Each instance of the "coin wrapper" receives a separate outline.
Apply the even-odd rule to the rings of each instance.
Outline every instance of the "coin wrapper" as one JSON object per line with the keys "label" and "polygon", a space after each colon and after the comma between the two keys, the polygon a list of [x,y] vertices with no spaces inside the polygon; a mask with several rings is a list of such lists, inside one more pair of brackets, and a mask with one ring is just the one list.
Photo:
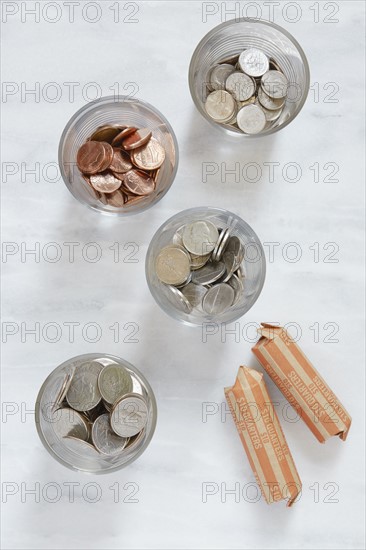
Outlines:
{"label": "coin wrapper", "polygon": [[263,367],[307,425],[318,440],[323,443],[332,436],[339,436],[342,440],[346,439],[352,421],[349,414],[299,347],[284,328],[263,323],[259,331],[261,337],[252,350]]}
{"label": "coin wrapper", "polygon": [[256,370],[241,366],[239,370],[234,386],[225,388],[225,395],[239,435],[257,482],[265,499],[268,504],[282,500],[287,500],[287,506],[291,506],[295,501],[301,491],[302,485],[295,465],[277,416],[267,390],[263,375]]}

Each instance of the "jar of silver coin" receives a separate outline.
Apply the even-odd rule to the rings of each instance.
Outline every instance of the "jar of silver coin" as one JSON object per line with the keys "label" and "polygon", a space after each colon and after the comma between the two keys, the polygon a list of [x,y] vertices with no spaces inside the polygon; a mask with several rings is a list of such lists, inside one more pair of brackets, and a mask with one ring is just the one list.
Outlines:
{"label": "jar of silver coin", "polygon": [[75,357],[66,361],[53,370],[43,383],[37,398],[35,410],[35,420],[39,436],[46,450],[59,462],[70,469],[97,474],[113,472],[126,466],[138,458],[150,443],[156,426],[157,416],[156,402],[153,391],[146,379],[133,365],[118,357],[107,354],[92,353]]}
{"label": "jar of silver coin", "polygon": [[[59,145],[58,161],[62,177],[68,189],[78,201],[100,213],[121,216],[142,212],[157,203],[169,190],[175,178],[178,166],[178,143],[170,123],[155,107],[140,99],[123,96],[108,96],[89,103],[76,112],[68,122],[62,134]],[[106,163],[100,162],[98,172],[92,169],[99,166],[95,159],[100,154],[97,147],[93,158],[88,160],[94,164],[89,174],[81,172],[78,161],[78,155],[83,145],[90,141],[103,142],[108,151],[114,155]],[[127,135],[133,130],[141,133],[140,143],[137,138],[132,147],[139,146],[132,150],[131,146],[124,152],[123,130]],[[125,187],[128,174],[141,181],[128,181]]]}
{"label": "jar of silver coin", "polygon": [[230,135],[242,137],[256,137],[271,134],[288,125],[300,112],[306,100],[310,84],[310,76],[308,63],[302,48],[291,34],[276,24],[249,18],[240,18],[220,24],[203,37],[194,51],[189,68],[189,81],[191,96],[199,112],[205,119]]}
{"label": "jar of silver coin", "polygon": [[222,209],[209,207],[199,207],[180,212],[163,224],[153,236],[146,255],[146,276],[149,288],[154,299],[165,312],[174,318],[186,324],[196,326],[211,322],[221,323],[234,321],[246,313],[253,305],[260,295],[265,279],[265,258],[263,248],[259,239],[251,227],[234,213]]}

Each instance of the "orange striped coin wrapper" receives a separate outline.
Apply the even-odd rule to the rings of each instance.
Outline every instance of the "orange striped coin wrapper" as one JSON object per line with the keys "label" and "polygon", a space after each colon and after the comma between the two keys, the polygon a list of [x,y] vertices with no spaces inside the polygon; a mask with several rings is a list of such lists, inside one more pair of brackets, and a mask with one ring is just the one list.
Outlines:
{"label": "orange striped coin wrapper", "polygon": [[342,440],[346,439],[352,420],[349,414],[305,355],[284,328],[263,323],[259,331],[261,337],[252,350],[263,367],[307,425],[318,440],[323,443],[332,436],[338,435]]}
{"label": "orange striped coin wrapper", "polygon": [[266,387],[263,375],[256,370],[241,366],[239,370],[234,386],[225,389],[225,395],[242,443],[247,455],[257,482],[265,499],[268,504],[282,500],[288,500],[287,505],[291,506],[301,491],[302,485],[284,435]]}

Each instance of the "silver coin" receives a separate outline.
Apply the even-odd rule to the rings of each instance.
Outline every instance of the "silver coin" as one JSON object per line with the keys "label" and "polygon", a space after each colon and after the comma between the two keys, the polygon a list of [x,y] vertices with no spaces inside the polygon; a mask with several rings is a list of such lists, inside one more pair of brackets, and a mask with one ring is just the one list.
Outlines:
{"label": "silver coin", "polygon": [[230,74],[234,72],[234,68],[232,64],[223,63],[213,67],[210,73],[209,82],[211,87],[214,91],[225,89],[225,84],[226,80]]}
{"label": "silver coin", "polygon": [[225,264],[222,262],[210,262],[202,268],[198,270],[193,272],[192,277],[192,282],[196,284],[207,285],[214,283],[218,280],[224,275],[226,271]]}
{"label": "silver coin", "polygon": [[172,241],[175,246],[183,246],[183,241],[182,237],[185,226],[186,225],[183,225],[179,228],[178,229],[173,236],[173,237]]}
{"label": "silver coin", "polygon": [[283,72],[280,67],[277,63],[273,58],[271,58],[269,59],[270,65],[270,70],[276,70],[280,72]]}
{"label": "silver coin", "polygon": [[207,113],[211,118],[217,122],[222,123],[227,122],[232,119],[236,112],[236,104],[234,99],[231,94],[224,90],[218,90],[213,92],[208,95],[205,104],[205,109]]}
{"label": "silver coin", "polygon": [[245,101],[254,95],[256,89],[256,85],[251,77],[241,72],[234,72],[229,75],[226,81],[225,86],[226,90],[233,96],[236,101]]}
{"label": "silver coin", "polygon": [[129,438],[119,436],[112,430],[110,422],[110,415],[106,413],[98,417],[93,424],[92,429],[92,440],[95,447],[100,453],[108,455],[113,455],[121,453],[128,443]]}
{"label": "silver coin", "polygon": [[263,110],[258,107],[257,105],[253,104],[254,105],[249,105],[240,109],[237,115],[237,123],[239,127],[244,133],[251,134],[256,134],[261,132],[265,128],[266,124],[266,119]]}
{"label": "silver coin", "polygon": [[68,449],[74,452],[79,455],[81,455],[87,458],[96,458],[100,457],[100,453],[98,451],[94,446],[89,443],[85,441],[72,436],[65,436],[63,440]]}
{"label": "silver coin", "polygon": [[212,253],[211,257],[212,261],[218,261],[218,256],[217,258],[218,252],[218,251],[221,245],[227,231],[227,227],[226,229],[222,229],[219,233],[219,236],[215,247]]}
{"label": "silver coin", "polygon": [[242,280],[237,275],[233,274],[231,278],[229,279],[228,284],[234,289],[235,295],[234,301],[232,305],[234,305],[239,302],[244,292],[244,286]]}
{"label": "silver coin", "polygon": [[73,436],[79,439],[87,440],[89,436],[89,425],[85,417],[78,412],[70,408],[64,407],[57,410],[53,416],[53,421],[52,423],[54,431],[60,439],[69,436]]}
{"label": "silver coin", "polygon": [[239,64],[242,71],[248,75],[254,77],[259,77],[265,74],[269,69],[269,60],[265,53],[255,48],[249,48],[241,53],[239,57]]}
{"label": "silver coin", "polygon": [[131,437],[135,435],[139,432],[146,426],[148,418],[148,410],[146,402],[140,395],[135,394],[131,394],[124,397],[117,402],[114,406],[111,415],[111,427],[116,434],[122,437]]}
{"label": "silver coin", "polygon": [[254,94],[252,97],[245,101],[237,101],[238,112],[242,107],[248,106],[246,105],[254,104],[256,101],[256,97]]}
{"label": "silver coin", "polygon": [[228,242],[230,238],[230,230],[231,229],[227,228],[223,231],[223,236],[221,241],[217,249],[216,256],[216,260],[214,261],[220,261],[222,258],[223,253],[226,248]]}
{"label": "silver coin", "polygon": [[233,288],[229,285],[225,283],[220,284],[216,285],[209,289],[204,297],[202,306],[205,313],[215,316],[220,314],[229,309],[233,303],[235,298],[235,293]]}
{"label": "silver coin", "polygon": [[135,447],[144,439],[146,432],[145,428],[144,430],[143,428],[139,433],[134,436],[129,438],[128,441],[128,443],[126,447],[126,451],[130,451]]}
{"label": "silver coin", "polygon": [[237,64],[239,58],[239,54],[235,54],[233,55],[228,57],[221,60],[220,61],[219,63],[222,64],[227,64],[236,65],[236,62]]}
{"label": "silver coin", "polygon": [[239,255],[242,249],[242,245],[240,240],[237,236],[233,235],[235,236],[231,236],[228,242],[226,247],[226,251],[230,251],[234,253],[236,256]]}
{"label": "silver coin", "polygon": [[169,285],[163,285],[162,289],[166,297],[171,304],[177,309],[183,312],[188,314],[192,312],[192,307],[190,303],[179,289],[173,286]]}
{"label": "silver coin", "polygon": [[175,285],[175,288],[179,289],[184,288],[187,284],[191,282],[192,276],[192,272],[190,272],[188,277],[185,282],[180,285]]}
{"label": "silver coin", "polygon": [[238,268],[236,272],[237,277],[242,280],[246,277],[245,273],[245,269],[242,263]]}
{"label": "silver coin", "polygon": [[52,408],[52,412],[53,412],[61,405],[65,398],[68,390],[70,386],[74,373],[74,369],[71,373],[67,373],[64,378],[59,390]]}
{"label": "silver coin", "polygon": [[264,74],[261,79],[261,86],[267,95],[272,98],[277,99],[285,98],[287,94],[288,86],[288,81],[286,77],[282,72],[274,70],[270,70]]}
{"label": "silver coin", "polygon": [[277,110],[269,110],[262,106],[259,101],[260,100],[256,99],[255,104],[260,107],[263,111],[267,122],[273,122],[279,118],[283,110],[283,108],[281,108]]}
{"label": "silver coin", "polygon": [[132,391],[133,383],[131,376],[127,370],[121,365],[109,365],[104,367],[99,374],[98,381],[99,390],[103,400],[109,404],[113,404],[124,395],[129,393]]}
{"label": "silver coin", "polygon": [[110,413],[112,409],[112,404],[111,404],[106,401],[102,400],[104,407],[106,410],[106,411]]}
{"label": "silver coin", "polygon": [[91,361],[82,364],[76,369],[68,391],[66,395],[66,399],[69,405],[74,409],[78,411],[86,411],[95,407],[101,400],[101,396],[98,385],[98,376],[103,367],[104,366],[95,361]]}
{"label": "silver coin", "polygon": [[191,262],[189,254],[180,247],[170,245],[160,250],[155,262],[155,268],[158,278],[164,283],[170,285],[179,285],[184,283],[187,279],[190,273],[190,268]]}
{"label": "silver coin", "polygon": [[187,224],[183,233],[183,243],[186,249],[191,253],[197,256],[205,256],[213,251],[216,245],[219,235],[218,230],[214,224],[208,221],[202,220]]}
{"label": "silver coin", "polygon": [[277,111],[283,107],[286,101],[286,98],[276,99],[269,97],[261,87],[259,87],[258,90],[258,99],[261,105],[266,109],[270,110]]}
{"label": "silver coin", "polygon": [[196,270],[201,268],[209,261],[211,257],[211,253],[208,254],[203,256],[201,255],[197,255],[191,254],[191,268],[192,270]]}
{"label": "silver coin", "polygon": [[189,302],[193,308],[201,306],[204,297],[208,290],[205,286],[193,283],[189,283],[182,291],[182,293],[186,298]]}
{"label": "silver coin", "polygon": [[228,282],[236,270],[238,264],[236,255],[232,251],[228,250],[226,250],[223,255],[223,261],[225,265],[226,269],[226,273],[221,282],[225,283]]}

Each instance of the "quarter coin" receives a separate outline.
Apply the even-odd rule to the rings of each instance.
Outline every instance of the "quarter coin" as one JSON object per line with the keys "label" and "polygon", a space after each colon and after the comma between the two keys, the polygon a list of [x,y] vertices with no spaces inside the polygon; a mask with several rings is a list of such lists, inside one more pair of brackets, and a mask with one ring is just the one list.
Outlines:
{"label": "quarter coin", "polygon": [[131,437],[137,434],[146,426],[148,418],[148,409],[145,401],[139,394],[131,394],[121,398],[114,406],[111,415],[111,427],[116,434],[122,437]]}
{"label": "quarter coin", "polygon": [[87,440],[89,436],[89,426],[85,417],[78,412],[70,408],[64,407],[57,410],[53,416],[52,423],[55,434],[61,439],[67,436],[73,436],[79,439]]}
{"label": "quarter coin", "polygon": [[129,440],[129,438],[119,436],[112,430],[110,422],[110,415],[107,413],[99,416],[94,422],[92,428],[92,440],[95,447],[100,453],[107,455],[113,455],[121,453],[126,446]]}
{"label": "quarter coin", "polygon": [[77,454],[84,456],[88,458],[98,458],[100,455],[95,447],[89,443],[85,441],[72,436],[65,436],[63,440],[68,449]]}
{"label": "quarter coin", "polygon": [[67,373],[64,378],[59,390],[52,408],[52,412],[54,412],[61,405],[64,400],[66,396],[66,394],[70,386],[74,372],[73,370],[71,373]]}
{"label": "quarter coin", "polygon": [[101,396],[98,385],[98,376],[103,367],[102,365],[95,361],[91,361],[82,364],[76,369],[66,396],[68,404],[74,409],[78,411],[86,411],[95,407],[101,401]]}
{"label": "quarter coin", "polygon": [[124,395],[129,393],[132,391],[133,383],[131,376],[123,366],[118,364],[111,364],[104,367],[101,371],[98,378],[98,385],[100,393],[104,401],[110,404],[114,403]]}

